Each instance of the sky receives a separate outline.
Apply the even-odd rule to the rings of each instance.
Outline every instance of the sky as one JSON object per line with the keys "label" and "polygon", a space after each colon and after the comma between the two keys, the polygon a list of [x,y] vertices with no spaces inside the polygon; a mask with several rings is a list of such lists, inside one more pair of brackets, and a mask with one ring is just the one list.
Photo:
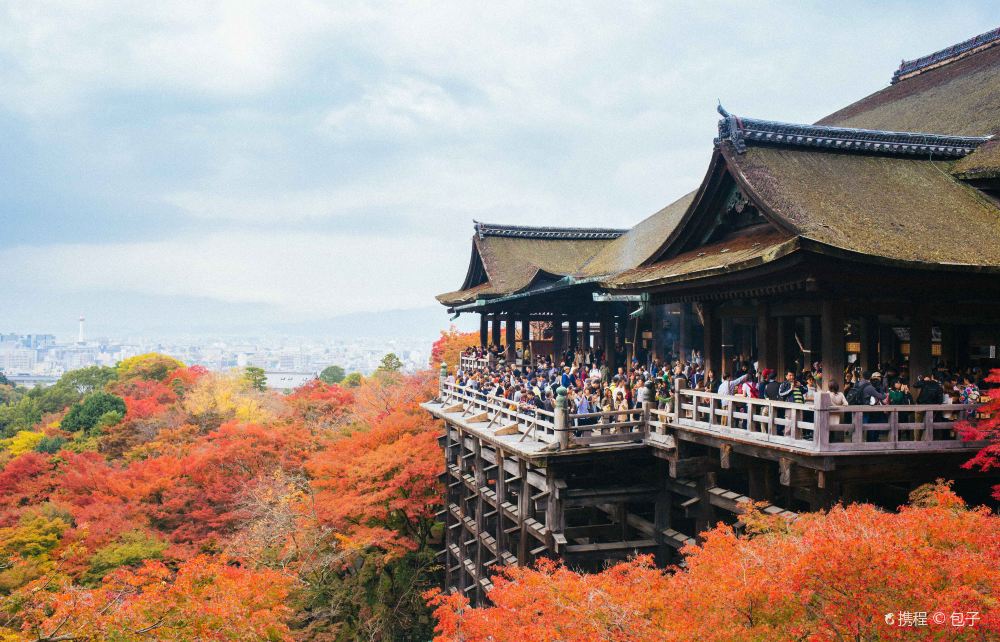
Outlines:
{"label": "sky", "polygon": [[468,262],[473,220],[519,224],[629,227],[697,186],[707,166],[717,122],[716,101],[737,115],[808,123],[885,86],[901,59],[917,57],[1000,25],[996,2],[576,2],[572,3],[376,2],[185,2],[0,0],[0,331],[73,333],[80,313],[97,332],[158,332],[221,328],[247,332],[278,323],[308,323],[344,314],[431,307],[434,295],[460,287]]}

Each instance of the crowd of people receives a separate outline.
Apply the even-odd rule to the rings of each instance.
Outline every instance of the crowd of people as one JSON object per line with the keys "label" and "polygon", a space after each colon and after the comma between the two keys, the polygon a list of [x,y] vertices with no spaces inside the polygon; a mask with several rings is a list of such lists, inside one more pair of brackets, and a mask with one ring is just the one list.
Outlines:
{"label": "crowd of people", "polygon": [[[507,361],[503,346],[467,348],[464,355],[478,359],[479,366],[459,369],[453,378],[460,385],[506,399],[529,414],[539,408],[553,412],[558,387],[566,388],[568,412],[578,414],[632,410],[649,401],[659,408],[669,407],[678,380],[683,379],[685,387],[724,395],[810,404],[823,387],[824,379],[821,364],[815,363],[780,373],[747,358],[735,358],[718,374],[707,368],[700,352],[694,351],[682,358],[673,358],[663,364],[657,358],[634,359],[626,366],[610,368],[600,349],[578,348],[553,357],[548,355],[535,356],[519,351],[515,360]],[[831,406],[935,404],[975,404],[981,401],[984,372],[976,368],[957,369],[935,368],[911,383],[906,368],[883,363],[878,370],[864,370],[852,364],[841,375],[841,379],[827,382]],[[952,412],[947,418],[960,418]]]}

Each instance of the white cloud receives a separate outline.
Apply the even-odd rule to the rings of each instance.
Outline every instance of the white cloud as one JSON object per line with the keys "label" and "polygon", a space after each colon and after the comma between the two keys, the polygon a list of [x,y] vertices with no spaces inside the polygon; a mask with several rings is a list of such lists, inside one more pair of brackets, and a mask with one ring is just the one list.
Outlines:
{"label": "white cloud", "polygon": [[287,311],[290,319],[323,317],[350,312],[424,306],[456,279],[455,274],[464,269],[465,252],[459,256],[433,236],[390,237],[293,233],[255,234],[226,232],[195,237],[136,243],[50,245],[43,247],[20,246],[0,251],[0,263],[8,267],[8,276],[25,288],[42,288],[51,292],[114,291],[147,295],[201,297],[231,303],[261,303]]}
{"label": "white cloud", "polygon": [[387,79],[379,85],[369,88],[358,101],[330,111],[323,120],[320,131],[336,139],[351,138],[395,139],[420,135],[426,138],[452,132],[467,130],[472,124],[481,124],[484,113],[471,107],[461,105],[440,85],[416,78],[403,76]]}

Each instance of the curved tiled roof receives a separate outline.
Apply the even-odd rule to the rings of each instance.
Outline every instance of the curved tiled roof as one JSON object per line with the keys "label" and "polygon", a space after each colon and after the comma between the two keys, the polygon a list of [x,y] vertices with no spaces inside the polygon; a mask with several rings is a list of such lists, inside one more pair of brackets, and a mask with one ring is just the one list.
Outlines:
{"label": "curved tiled roof", "polygon": [[651,265],[639,267],[610,277],[601,283],[611,288],[620,287],[644,287],[681,282],[748,268],[768,262],[784,256],[798,248],[797,239],[793,236],[765,225],[755,230],[747,230],[728,239],[685,252]]}
{"label": "curved tiled roof", "polygon": [[949,173],[949,163],[905,158],[751,146],[744,154],[737,154],[727,145],[722,150],[730,170],[745,193],[753,198],[777,224],[798,235],[829,246],[898,262],[976,266],[1000,268],[1000,210],[973,188],[955,180]]}
{"label": "curved tiled roof", "polygon": [[946,48],[916,59],[902,61],[899,67],[894,73],[890,83],[894,84],[900,81],[936,67],[953,62],[983,49],[1000,44],[1000,27]]}
{"label": "curved tiled roof", "polygon": [[581,276],[599,276],[617,273],[637,267],[650,258],[659,248],[663,240],[668,237],[678,224],[694,198],[696,192],[692,191],[659,211],[640,222],[623,235],[603,248],[586,263],[580,271]]}
{"label": "curved tiled roof", "polygon": [[[446,305],[459,305],[472,302],[477,299],[508,295],[524,290],[543,278],[556,278],[576,274],[588,260],[621,234],[624,230],[604,230],[596,228],[595,237],[586,236],[586,228],[519,228],[523,230],[545,230],[554,235],[505,234],[481,233],[477,226],[477,233],[473,240],[474,247],[472,261],[481,261],[485,279],[483,283],[466,283],[467,288],[437,296],[438,301]],[[567,231],[564,237],[557,233]],[[509,230],[512,226],[503,226]]]}
{"label": "curved tiled roof", "polygon": [[918,74],[891,85],[819,120],[816,124],[887,130],[937,132],[942,134],[979,136],[1000,132],[1000,46],[991,46],[946,64],[927,69]]}

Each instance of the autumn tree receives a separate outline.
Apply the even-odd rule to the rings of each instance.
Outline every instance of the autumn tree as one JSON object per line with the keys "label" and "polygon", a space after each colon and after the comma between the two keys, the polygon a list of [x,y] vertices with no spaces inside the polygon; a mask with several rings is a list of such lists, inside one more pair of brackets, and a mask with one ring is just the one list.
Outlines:
{"label": "autumn tree", "polygon": [[1000,583],[1000,519],[985,508],[969,509],[944,483],[915,490],[910,505],[888,514],[870,505],[839,506],[825,513],[804,514],[791,523],[753,511],[743,516],[748,531],[740,536],[724,524],[704,534],[704,542],[686,548],[686,567],[663,571],[653,567],[651,558],[641,557],[593,575],[580,574],[547,560],[535,568],[507,567],[494,577],[489,607],[471,608],[464,595],[432,593],[440,641],[605,640],[650,641],[809,640],[819,642],[839,640],[913,640],[914,629],[887,624],[886,614],[904,612],[979,613],[978,627],[957,629],[944,625],[923,631],[934,639],[983,640],[1000,636],[1000,616],[996,608]]}
{"label": "autumn tree", "polygon": [[[989,390],[985,391],[989,399],[980,409],[981,419],[962,422],[958,427],[965,441],[985,441],[986,445],[968,462],[963,467],[968,468],[976,468],[985,472],[996,469],[1000,469],[1000,386],[994,386]],[[994,384],[1000,384],[1000,369],[994,369],[986,379],[987,383]],[[1000,502],[1000,484],[993,486],[993,497]]]}
{"label": "autumn tree", "polygon": [[118,363],[116,367],[118,378],[124,380],[137,378],[141,379],[163,381],[171,372],[184,367],[183,363],[172,357],[158,353],[148,353],[126,359]]}
{"label": "autumn tree", "polygon": [[478,332],[471,332],[465,333],[458,331],[455,326],[451,326],[447,331],[442,331],[440,337],[432,346],[429,365],[433,369],[438,368],[442,362],[451,367],[457,366],[460,362],[460,357],[464,350],[470,347],[478,347],[480,341]]}
{"label": "autumn tree", "polygon": [[354,388],[359,386],[364,382],[364,377],[358,372],[352,372],[345,376],[344,380],[342,381],[342,385],[348,388]]}
{"label": "autumn tree", "polygon": [[287,622],[292,612],[285,604],[290,588],[291,579],[273,571],[248,569],[223,558],[200,556],[182,564],[175,573],[161,563],[149,560],[136,570],[124,569],[108,576],[97,589],[64,586],[57,592],[49,594],[37,592],[36,607],[30,611],[22,626],[23,632],[38,640],[114,640],[153,639],[167,641],[210,640],[242,641],[247,640],[292,640]]}

